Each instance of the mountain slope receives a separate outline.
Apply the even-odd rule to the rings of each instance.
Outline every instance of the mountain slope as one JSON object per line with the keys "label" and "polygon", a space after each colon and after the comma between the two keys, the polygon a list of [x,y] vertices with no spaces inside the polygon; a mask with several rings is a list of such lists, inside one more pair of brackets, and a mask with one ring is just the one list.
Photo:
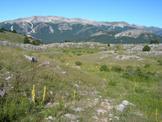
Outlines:
{"label": "mountain slope", "polygon": [[0,29],[0,42],[2,42],[2,44],[12,44],[10,45],[15,44],[27,44],[36,45],[40,45],[42,42],[41,41],[31,37],[32,36],[27,36],[20,33],[18,33],[15,31],[8,31],[4,29]]}
{"label": "mountain slope", "polygon": [[16,43],[23,43],[25,36],[21,34],[14,33],[6,31],[2,32],[0,32],[0,41],[6,41]]}
{"label": "mountain slope", "polygon": [[59,42],[70,41],[76,42],[83,41],[93,41],[109,43],[127,42],[125,39],[132,43],[132,41],[145,42],[149,41],[152,39],[158,39],[162,42],[162,29],[153,27],[147,27],[141,26],[131,25],[125,22],[101,22],[86,20],[85,19],[73,18],[72,19],[68,18],[61,17],[55,16],[34,16],[32,17],[24,18],[8,21],[7,21],[0,23],[0,28],[4,28],[10,30],[16,30],[17,32],[25,34],[30,35],[41,40],[45,43]]}

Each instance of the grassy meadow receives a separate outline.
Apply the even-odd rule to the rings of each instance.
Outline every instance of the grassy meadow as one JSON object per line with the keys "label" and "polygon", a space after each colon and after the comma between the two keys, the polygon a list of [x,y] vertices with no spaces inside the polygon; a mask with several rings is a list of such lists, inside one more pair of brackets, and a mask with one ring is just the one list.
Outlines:
{"label": "grassy meadow", "polygon": [[[125,48],[121,45],[110,46],[90,48],[82,47],[84,48],[49,48],[45,50],[37,51],[25,50],[18,48],[12,48],[5,46],[0,46],[0,88],[5,90],[5,95],[0,98],[0,122],[9,122],[14,121],[29,122],[53,122],[108,122],[110,121],[115,122],[162,122],[162,55],[148,55],[141,51],[130,54],[127,48]],[[131,103],[124,111],[120,112],[116,108],[124,99]],[[24,55],[34,56],[38,58],[38,62],[33,63],[27,60]],[[125,55],[135,55],[139,58],[134,57],[130,58],[125,57],[121,60],[120,56]]]}

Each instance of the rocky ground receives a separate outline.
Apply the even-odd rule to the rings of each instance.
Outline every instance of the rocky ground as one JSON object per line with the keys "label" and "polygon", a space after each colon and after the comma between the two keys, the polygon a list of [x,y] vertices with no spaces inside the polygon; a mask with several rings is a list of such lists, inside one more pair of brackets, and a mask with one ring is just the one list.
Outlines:
{"label": "rocky ground", "polygon": [[[161,68],[162,56],[162,44],[154,45],[148,45],[151,47],[151,51],[147,52],[142,51],[144,44],[109,44],[111,45],[96,43],[68,43],[43,45],[37,46],[11,43],[6,41],[0,41],[0,97],[12,102],[6,102],[9,104],[1,104],[2,108],[7,111],[12,111],[6,114],[4,111],[0,111],[1,114],[6,117],[10,113],[9,118],[13,121],[24,121],[71,122],[130,122],[134,121],[143,122],[158,122],[161,118],[162,107],[161,102],[161,77],[162,72]],[[18,95],[15,100],[19,100],[20,105],[19,108],[29,105],[30,111],[14,109],[17,103],[11,99],[14,96]],[[37,104],[33,107],[32,96],[31,94],[33,83],[36,87],[36,100]],[[41,102],[42,96],[42,90],[45,85],[47,87],[46,100],[42,106]],[[100,69],[105,66],[107,68]],[[22,97],[27,101],[23,101]],[[12,113],[18,113],[13,115]],[[5,118],[0,118],[1,120]]]}

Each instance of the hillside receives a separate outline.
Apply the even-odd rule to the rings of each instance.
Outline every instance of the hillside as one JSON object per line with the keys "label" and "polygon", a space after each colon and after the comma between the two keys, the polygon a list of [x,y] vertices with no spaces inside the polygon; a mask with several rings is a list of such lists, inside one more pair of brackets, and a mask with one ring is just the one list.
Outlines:
{"label": "hillside", "polygon": [[[35,50],[30,50],[27,45],[23,44],[27,47],[25,50],[20,47],[0,46],[0,121],[6,122],[10,121],[43,122],[69,122],[73,121],[94,122],[110,121],[121,122],[130,122],[134,121],[143,122],[159,122],[162,118],[162,95],[161,91],[162,87],[162,45],[148,45],[152,48],[150,52],[143,52],[142,49],[144,45],[140,44],[135,45],[133,44],[126,45],[120,44],[110,45],[98,43],[54,43],[56,44],[40,45],[41,49]],[[37,61],[33,62],[30,61],[31,57],[30,56],[36,57]],[[17,35],[13,33],[13,37]],[[33,46],[32,48],[39,46]],[[20,40],[15,40],[16,42]]]}
{"label": "hillside", "polygon": [[41,41],[30,36],[23,35],[23,34],[12,31],[4,30],[3,28],[1,29],[0,30],[0,42],[3,42],[4,45],[8,44],[11,45],[17,44],[17,46],[20,44],[27,44],[36,45],[40,45],[42,42]]}
{"label": "hillside", "polygon": [[11,32],[5,31],[4,32],[0,32],[0,40],[3,41],[7,41],[15,43],[23,43],[25,36],[21,34]]}
{"label": "hillside", "polygon": [[148,42],[153,39],[158,39],[161,43],[162,41],[162,30],[161,28],[151,27],[140,26],[129,24],[125,22],[100,22],[88,20],[77,18],[67,18],[55,16],[32,16],[34,17],[22,18],[14,20],[5,21],[0,23],[0,28],[4,28],[8,30],[15,30],[20,33],[27,35],[29,35],[35,38],[42,40],[43,43],[64,42],[68,41],[75,42],[89,42],[94,41],[92,42],[113,43],[144,43]]}

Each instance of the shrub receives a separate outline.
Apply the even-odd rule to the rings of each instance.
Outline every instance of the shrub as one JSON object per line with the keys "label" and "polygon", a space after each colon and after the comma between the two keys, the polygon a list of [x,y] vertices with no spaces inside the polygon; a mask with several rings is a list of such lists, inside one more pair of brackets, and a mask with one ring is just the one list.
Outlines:
{"label": "shrub", "polygon": [[30,44],[30,41],[27,36],[26,38],[25,36],[24,40],[24,44]]}
{"label": "shrub", "polygon": [[159,44],[160,42],[160,41],[156,39],[157,40],[152,40],[151,39],[150,44]]}
{"label": "shrub", "polygon": [[112,86],[116,86],[117,84],[118,83],[114,81],[110,81],[109,80],[108,85]]}
{"label": "shrub", "polygon": [[129,79],[133,80],[131,79],[134,77],[135,71],[133,68],[134,67],[128,66],[123,74],[123,77]]}
{"label": "shrub", "polygon": [[119,66],[112,66],[111,70],[116,72],[120,72],[124,70]]}
{"label": "shrub", "polygon": [[24,44],[29,44],[36,45],[40,45],[41,43],[41,41],[39,40],[30,40],[30,38],[26,37],[24,39]]}
{"label": "shrub", "polygon": [[13,97],[9,96],[11,97],[3,98],[3,102],[2,100],[0,106],[1,108],[0,113],[1,117],[0,115],[0,121],[8,122],[13,121],[15,121],[19,119],[19,117],[25,116],[27,112],[29,112],[31,108],[31,106],[28,99],[24,97],[18,96],[13,99]]}
{"label": "shrub", "polygon": [[0,32],[4,32],[1,28],[0,31]]}
{"label": "shrub", "polygon": [[161,65],[162,65],[162,60],[157,60],[158,64]]}
{"label": "shrub", "polygon": [[143,51],[150,51],[152,49],[147,45],[145,45],[142,50]]}
{"label": "shrub", "polygon": [[141,69],[137,67],[136,69],[130,68],[126,69],[124,73],[123,72],[123,77],[133,81],[142,82],[150,82],[156,80],[157,78],[155,75],[155,73],[147,72],[142,71]]}
{"label": "shrub", "polygon": [[0,70],[4,69],[3,68],[3,64],[0,63]]}
{"label": "shrub", "polygon": [[100,70],[101,71],[109,71],[108,67],[106,66],[108,65],[103,64],[105,65],[101,65]]}
{"label": "shrub", "polygon": [[135,87],[135,92],[138,93],[144,93],[145,91],[145,90],[141,88],[143,87],[138,86],[140,87]]}
{"label": "shrub", "polygon": [[150,64],[146,64],[145,63],[144,68],[149,68],[150,66]]}
{"label": "shrub", "polygon": [[17,33],[16,30],[11,31],[14,33]]}
{"label": "shrub", "polygon": [[64,42],[71,42],[71,40],[64,40]]}
{"label": "shrub", "polygon": [[81,66],[83,64],[79,61],[77,61],[74,63],[78,66]]}
{"label": "shrub", "polygon": [[8,31],[6,29],[2,28],[0,28],[0,32]]}
{"label": "shrub", "polygon": [[76,53],[77,56],[81,56],[82,54],[78,52],[79,53]]}
{"label": "shrub", "polygon": [[39,40],[34,40],[30,43],[34,45],[40,45],[41,43],[41,41]]}

